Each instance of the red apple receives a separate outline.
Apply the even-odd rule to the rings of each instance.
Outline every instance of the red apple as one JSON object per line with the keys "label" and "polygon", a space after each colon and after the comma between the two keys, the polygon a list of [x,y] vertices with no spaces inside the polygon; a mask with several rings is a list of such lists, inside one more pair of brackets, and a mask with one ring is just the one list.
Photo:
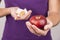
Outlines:
{"label": "red apple", "polygon": [[36,16],[32,16],[29,21],[32,22],[30,23],[38,27],[39,28],[43,29],[44,27],[47,23],[47,22],[46,18],[42,15],[34,15]]}

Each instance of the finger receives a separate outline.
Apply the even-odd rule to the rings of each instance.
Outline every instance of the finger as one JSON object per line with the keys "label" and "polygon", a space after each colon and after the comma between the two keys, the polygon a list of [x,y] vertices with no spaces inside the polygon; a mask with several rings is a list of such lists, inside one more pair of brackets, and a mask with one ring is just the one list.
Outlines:
{"label": "finger", "polygon": [[30,16],[32,12],[33,11],[29,10],[24,17],[26,19],[28,19]]}
{"label": "finger", "polygon": [[33,25],[28,21],[26,22],[27,28],[31,31],[29,32],[35,33],[31,26]]}
{"label": "finger", "polygon": [[31,26],[33,25],[28,21],[26,23],[27,27],[31,33],[36,34],[34,35],[41,36],[39,35],[33,30]]}
{"label": "finger", "polygon": [[51,29],[53,25],[53,23],[49,20],[47,18],[47,25],[44,26],[44,30]]}
{"label": "finger", "polygon": [[15,19],[16,20],[21,20],[20,17],[16,16]]}
{"label": "finger", "polygon": [[46,35],[49,30],[44,31],[46,30],[42,30],[38,28],[34,25],[32,25],[32,27],[36,32],[38,34],[42,35]]}

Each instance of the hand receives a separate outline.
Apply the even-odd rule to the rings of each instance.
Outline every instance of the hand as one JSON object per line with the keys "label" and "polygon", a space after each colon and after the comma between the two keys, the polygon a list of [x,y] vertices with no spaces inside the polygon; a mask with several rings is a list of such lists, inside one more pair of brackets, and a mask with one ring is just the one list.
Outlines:
{"label": "hand", "polygon": [[32,12],[31,10],[28,10],[26,14],[22,16],[18,16],[21,18],[18,19],[23,20],[27,20],[30,16]]}
{"label": "hand", "polygon": [[19,7],[12,7],[10,8],[11,12],[11,16],[16,20],[25,20],[29,18],[32,12],[31,10],[28,10],[27,14],[21,18],[21,17],[18,16],[16,12],[18,8]]}
{"label": "hand", "polygon": [[47,18],[46,17],[47,21],[47,25],[44,26],[44,28],[45,30],[50,29],[53,27],[53,23]]}
{"label": "hand", "polygon": [[46,26],[45,24],[44,30],[42,30],[38,28],[34,25],[33,25],[28,21],[27,20],[26,25],[30,32],[38,36],[42,36],[40,35],[44,36],[47,35],[48,32],[53,25],[47,18],[47,20],[48,24]]}

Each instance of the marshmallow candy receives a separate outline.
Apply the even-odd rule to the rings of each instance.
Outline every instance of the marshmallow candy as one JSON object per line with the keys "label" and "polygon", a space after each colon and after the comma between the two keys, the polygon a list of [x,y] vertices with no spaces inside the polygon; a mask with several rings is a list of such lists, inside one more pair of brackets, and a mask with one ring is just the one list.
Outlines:
{"label": "marshmallow candy", "polygon": [[18,8],[16,12],[17,14],[17,16],[21,17],[25,15],[26,15],[27,11],[26,7],[25,9],[22,9]]}

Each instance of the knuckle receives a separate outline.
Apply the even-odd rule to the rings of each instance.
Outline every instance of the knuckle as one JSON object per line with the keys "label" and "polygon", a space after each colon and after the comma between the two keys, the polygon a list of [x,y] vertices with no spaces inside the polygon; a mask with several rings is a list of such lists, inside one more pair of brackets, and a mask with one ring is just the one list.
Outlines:
{"label": "knuckle", "polygon": [[37,34],[41,34],[38,32],[37,30]]}

